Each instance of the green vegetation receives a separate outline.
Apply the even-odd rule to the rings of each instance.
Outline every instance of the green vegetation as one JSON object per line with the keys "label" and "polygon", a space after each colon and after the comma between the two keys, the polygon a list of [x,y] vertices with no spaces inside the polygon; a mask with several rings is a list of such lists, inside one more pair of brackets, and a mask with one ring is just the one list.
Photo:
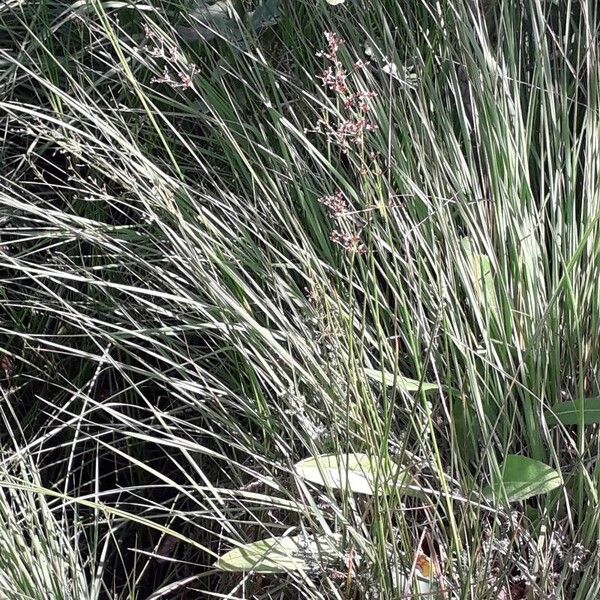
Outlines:
{"label": "green vegetation", "polygon": [[427,598],[476,600],[593,599],[600,597],[600,114],[599,9],[593,0],[364,0],[265,0],[186,4],[181,0],[0,1],[0,600],[135,600],[229,598],[340,600]]}

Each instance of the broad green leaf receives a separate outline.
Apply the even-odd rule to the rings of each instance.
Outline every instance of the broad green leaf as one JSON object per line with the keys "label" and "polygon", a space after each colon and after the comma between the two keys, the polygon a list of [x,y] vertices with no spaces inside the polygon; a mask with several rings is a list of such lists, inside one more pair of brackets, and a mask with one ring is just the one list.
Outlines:
{"label": "broad green leaf", "polygon": [[477,460],[477,455],[480,441],[481,427],[479,421],[469,408],[467,398],[463,397],[454,400],[452,406],[452,424],[456,433],[457,442],[459,446],[461,454],[468,460]]}
{"label": "broad green leaf", "polygon": [[221,556],[215,564],[216,568],[225,571],[235,572],[282,573],[307,569],[312,561],[318,561],[322,565],[335,563],[342,554],[341,535],[325,536],[309,536],[299,535],[295,536],[274,537],[265,539],[236,548]]}
{"label": "broad green leaf", "polygon": [[386,491],[391,486],[401,487],[407,480],[407,473],[398,465],[390,461],[387,468],[377,467],[377,458],[360,453],[344,455],[322,455],[305,459],[295,465],[295,472],[308,481],[337,489],[348,490],[352,492],[371,495]]}
{"label": "broad green leaf", "polygon": [[398,389],[409,392],[422,390],[423,391],[433,391],[439,389],[437,385],[435,384],[425,382],[421,383],[416,380],[407,378],[400,375],[377,369],[365,368],[364,371],[366,376],[388,387],[394,386]]}
{"label": "broad green leaf", "polygon": [[551,467],[539,461],[527,457],[509,454],[501,468],[501,478],[494,482],[493,486],[487,489],[485,494],[489,497],[494,496],[502,500],[506,500],[510,502],[524,500],[533,496],[546,493],[560,486],[562,482],[560,474]]}
{"label": "broad green leaf", "polygon": [[548,425],[555,425],[561,423],[564,425],[579,425],[581,412],[583,412],[583,423],[587,425],[600,423],[600,397],[564,402],[555,405],[549,410],[545,411],[545,415]]}
{"label": "broad green leaf", "polygon": [[498,317],[500,313],[495,291],[494,281],[490,259],[487,255],[475,252],[469,238],[464,238],[460,241],[469,262],[469,275],[481,305],[489,311],[491,315]]}

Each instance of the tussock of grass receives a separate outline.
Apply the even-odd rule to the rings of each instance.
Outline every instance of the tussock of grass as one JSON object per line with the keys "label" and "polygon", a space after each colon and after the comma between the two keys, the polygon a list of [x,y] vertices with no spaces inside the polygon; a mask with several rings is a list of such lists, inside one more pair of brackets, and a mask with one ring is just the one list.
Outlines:
{"label": "tussock of grass", "polygon": [[[171,2],[70,4],[26,1],[0,6],[0,157],[2,420],[0,432],[0,583],[5,598],[299,597],[317,599],[402,597],[398,582],[423,553],[432,558],[443,598],[596,598],[598,594],[598,433],[596,425],[557,426],[546,412],[558,402],[599,396],[600,322],[598,15],[594,2],[374,2],[342,4],[282,1],[275,24],[256,26],[240,12],[208,42],[190,39],[190,8]],[[341,533],[349,551],[346,563],[264,579],[215,571],[215,559],[235,546],[272,536]],[[356,496],[302,481],[292,467],[305,457],[349,452],[398,461],[411,474],[412,493]],[[481,491],[499,478],[507,455],[525,455],[560,471],[564,486],[508,507],[483,498]],[[348,89],[335,93],[317,77],[329,65]],[[323,32],[333,32],[344,42],[333,52]],[[369,106],[343,101],[360,92]]]}

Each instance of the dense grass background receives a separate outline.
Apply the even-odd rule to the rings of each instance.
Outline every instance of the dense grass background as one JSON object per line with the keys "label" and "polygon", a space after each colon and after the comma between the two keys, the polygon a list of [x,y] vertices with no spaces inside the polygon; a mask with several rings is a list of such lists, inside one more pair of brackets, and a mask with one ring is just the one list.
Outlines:
{"label": "dense grass background", "polygon": [[[594,1],[374,1],[329,5],[323,1],[238,3],[226,14],[172,2],[5,0],[0,6],[0,262],[1,268],[0,597],[9,599],[284,598],[399,598],[412,592],[393,583],[422,553],[432,558],[442,598],[515,600],[525,598],[595,599],[600,596],[599,441],[597,425],[553,426],[546,412],[558,402],[600,396],[600,154],[598,10]],[[240,543],[299,532],[344,534],[349,554],[335,567],[274,576],[222,574],[212,566],[218,556]],[[421,494],[360,497],[305,483],[291,469],[301,459],[327,452],[392,456],[409,470]],[[481,497],[509,453],[544,461],[562,473],[563,487],[506,508]],[[373,92],[368,111],[349,106],[317,78],[328,65],[326,31],[344,40],[336,55],[345,69],[348,94]],[[376,128],[347,145],[352,124],[365,116]],[[407,390],[402,377],[435,384],[435,392]],[[337,193],[345,208],[334,215],[321,200]]]}

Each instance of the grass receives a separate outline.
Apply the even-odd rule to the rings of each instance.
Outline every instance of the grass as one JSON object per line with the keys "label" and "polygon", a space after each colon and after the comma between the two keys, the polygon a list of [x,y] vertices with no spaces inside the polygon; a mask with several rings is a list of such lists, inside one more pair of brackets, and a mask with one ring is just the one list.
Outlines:
{"label": "grass", "polygon": [[[265,2],[268,25],[239,2],[236,20],[162,0],[142,4],[96,0],[82,4],[21,1],[0,5],[0,224],[2,388],[0,442],[0,598],[27,598],[301,598],[314,599],[427,597],[399,582],[426,555],[433,566],[440,599],[596,599],[599,595],[599,430],[580,407],[578,425],[557,425],[552,406],[600,395],[600,244],[598,10],[591,1],[447,2]],[[345,550],[335,566],[313,561],[308,569],[272,576],[221,572],[212,565],[235,546],[273,536],[342,533]],[[354,494],[305,481],[292,466],[302,459],[364,452],[380,465],[391,457],[410,473],[413,493]],[[560,487],[508,506],[481,493],[500,477],[509,454],[542,461],[561,475]],[[318,77],[329,65],[348,90],[332,92]],[[205,23],[204,39],[194,39],[194,16]],[[323,32],[334,32],[344,43],[330,48]],[[374,93],[362,102],[347,99],[355,93]]]}

